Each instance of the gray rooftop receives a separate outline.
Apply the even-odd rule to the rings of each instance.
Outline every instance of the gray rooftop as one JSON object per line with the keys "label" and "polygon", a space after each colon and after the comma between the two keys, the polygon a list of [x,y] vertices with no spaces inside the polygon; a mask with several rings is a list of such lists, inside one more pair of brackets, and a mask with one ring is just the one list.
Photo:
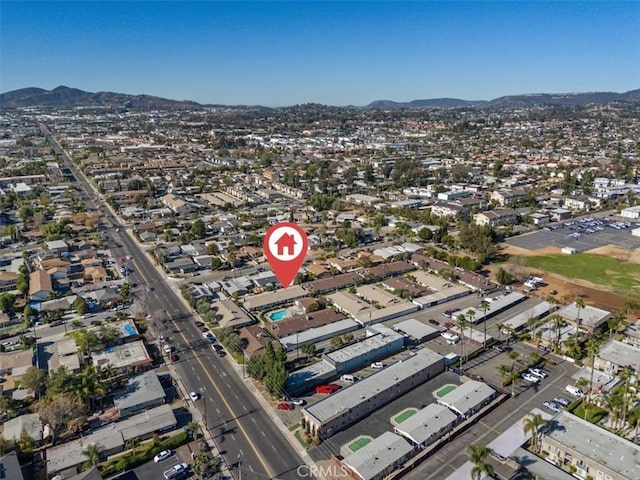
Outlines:
{"label": "gray rooftop", "polygon": [[435,403],[431,403],[424,408],[395,427],[396,432],[410,439],[418,445],[425,442],[434,435],[446,429],[457,421],[458,417],[446,407]]}
{"label": "gray rooftop", "polygon": [[353,331],[359,328],[360,326],[355,320],[349,319],[345,319],[329,324],[311,328],[302,332],[297,333],[285,336],[280,339],[281,344],[287,349],[293,347],[294,349],[297,344],[302,345],[305,343],[315,343],[321,339],[331,337]]}
{"label": "gray rooftop", "polygon": [[3,427],[2,436],[8,440],[19,440],[23,429],[30,438],[36,441],[42,441],[43,424],[38,413],[32,413],[19,416],[5,422]]}
{"label": "gray rooftop", "polygon": [[377,328],[367,328],[367,337],[361,341],[352,344],[324,355],[329,361],[335,364],[340,364],[348,361],[354,358],[362,356],[370,352],[382,349],[391,344],[396,342],[400,342],[404,343],[404,337],[400,334],[387,327],[381,326],[377,326]]}
{"label": "gray rooftop", "polygon": [[[526,299],[526,296],[518,292],[512,291],[504,294],[490,303],[488,302],[486,313],[487,319],[496,314],[496,312],[504,310]],[[456,321],[459,315],[464,315],[467,321],[471,323],[478,323],[484,321],[484,312],[482,308],[478,307],[476,308],[469,308],[455,313],[451,316]],[[473,318],[468,314],[473,311]]]}
{"label": "gray rooftop", "polygon": [[545,421],[551,420],[552,415],[535,407],[530,412],[508,428],[501,434],[493,440],[487,446],[497,454],[505,458],[509,457],[528,440],[531,438],[532,432],[524,433],[524,425],[527,418],[532,414],[540,414]]}
{"label": "gray rooftop", "polygon": [[527,324],[528,320],[532,318],[540,318],[547,314],[551,310],[551,305],[548,301],[544,301],[508,319],[504,324],[516,330]]}
{"label": "gray rooftop", "polygon": [[434,334],[440,330],[433,327],[418,320],[414,318],[411,318],[398,323],[393,326],[394,329],[399,330],[407,334],[411,337],[417,340],[421,340]]}
{"label": "gray rooftop", "polygon": [[550,428],[544,435],[599,464],[605,465],[610,469],[629,479],[640,479],[640,446],[633,443],[567,412],[563,411],[553,418],[557,428]]}
{"label": "gray rooftop", "polygon": [[318,383],[319,381],[330,378],[336,374],[336,370],[334,366],[324,361],[320,361],[301,369],[290,373],[286,381],[285,388],[289,393],[296,393],[306,386],[312,386]]}
{"label": "gray rooftop", "polygon": [[23,477],[16,451],[11,452],[4,455],[0,456],[0,479],[17,480],[23,480]]}
{"label": "gray rooftop", "polygon": [[120,411],[128,410],[142,404],[156,400],[165,398],[165,393],[156,373],[153,370],[148,372],[129,378],[126,387],[126,392],[114,398],[114,407]]}
{"label": "gray rooftop", "polygon": [[598,356],[600,360],[604,360],[619,366],[627,366],[631,365],[635,369],[640,363],[640,348],[615,340],[612,340],[600,349]]}
{"label": "gray rooftop", "polygon": [[576,477],[556,466],[521,447],[518,447],[511,457],[521,465],[525,466],[527,470],[535,475],[539,478],[546,480],[575,480]]}
{"label": "gray rooftop", "polygon": [[407,455],[412,449],[408,442],[402,437],[391,432],[386,432],[371,442],[350,455],[343,459],[343,463],[347,465],[359,474],[363,480],[369,480],[375,478],[389,466]]}
{"label": "gray rooftop", "polygon": [[323,423],[340,416],[346,411],[354,408],[380,392],[386,390],[419,372],[429,368],[435,364],[443,362],[443,357],[427,348],[422,348],[409,358],[389,366],[352,385],[324,398],[316,403],[305,408],[308,414],[316,418],[319,422]]}
{"label": "gray rooftop", "polygon": [[[602,324],[609,317],[610,313],[609,311],[597,308],[587,305],[580,309],[580,324],[590,328],[594,328]],[[557,313],[568,321],[575,323],[578,313],[578,309],[575,303],[572,303],[560,309]]]}
{"label": "gray rooftop", "polygon": [[485,383],[473,380],[467,380],[455,389],[439,399],[438,403],[446,406],[463,416],[467,414],[470,410],[475,408],[497,392]]}
{"label": "gray rooftop", "polygon": [[164,405],[148,410],[121,422],[116,422],[96,430],[85,436],[75,440],[49,448],[47,452],[47,473],[55,473],[83,463],[86,459],[82,452],[90,445],[94,444],[99,446],[105,451],[113,451],[122,450],[127,440],[145,436],[156,431],[168,428],[177,424],[176,419],[169,405]]}

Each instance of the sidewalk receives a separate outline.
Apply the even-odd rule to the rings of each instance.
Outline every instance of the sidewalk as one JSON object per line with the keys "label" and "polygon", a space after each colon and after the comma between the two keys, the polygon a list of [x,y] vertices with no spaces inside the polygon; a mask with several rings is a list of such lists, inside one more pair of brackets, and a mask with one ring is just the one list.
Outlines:
{"label": "sidewalk", "polygon": [[[294,451],[296,451],[304,463],[308,466],[315,466],[315,463],[286,426],[274,411],[272,406],[268,403],[254,385],[250,378],[243,378],[243,366],[232,360],[232,356],[228,355],[231,364],[236,374],[243,382],[268,415],[273,423],[287,440]],[[194,316],[198,315],[191,307],[182,295],[176,282],[165,273],[160,265],[156,264],[153,258],[150,258],[152,264],[167,284],[174,292],[183,304]],[[198,422],[204,426],[203,420],[199,410],[195,409],[194,418],[197,418]],[[126,228],[125,231],[138,245],[140,245],[130,228]],[[170,370],[175,375],[175,370],[169,365]],[[188,392],[184,391],[185,398],[188,398]],[[180,380],[179,382],[182,390],[185,390]],[[235,478],[228,467],[232,478]],[[217,446],[211,437],[212,443]],[[176,374],[174,378],[179,378]]]}

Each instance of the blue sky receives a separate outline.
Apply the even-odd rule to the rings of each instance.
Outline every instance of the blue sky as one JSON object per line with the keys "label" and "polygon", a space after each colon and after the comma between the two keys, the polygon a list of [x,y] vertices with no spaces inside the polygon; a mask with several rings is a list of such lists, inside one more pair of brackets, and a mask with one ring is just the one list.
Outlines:
{"label": "blue sky", "polygon": [[622,2],[442,2],[438,1],[406,2],[241,2],[106,2],[16,2],[0,1],[0,92],[33,86],[49,89],[62,85],[93,91],[110,91],[135,94],[142,93],[206,103],[283,106],[311,102],[335,105],[364,105],[379,98],[401,101],[424,98],[453,97],[468,99],[488,99],[510,94],[542,92],[623,91],[640,88],[640,1]]}

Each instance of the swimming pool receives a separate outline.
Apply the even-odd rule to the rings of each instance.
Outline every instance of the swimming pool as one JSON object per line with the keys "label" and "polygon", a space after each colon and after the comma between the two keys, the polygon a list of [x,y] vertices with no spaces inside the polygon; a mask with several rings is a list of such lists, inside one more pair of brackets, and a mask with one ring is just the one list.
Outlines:
{"label": "swimming pool", "polygon": [[288,309],[284,309],[277,310],[272,312],[267,315],[270,321],[275,322],[279,321],[285,318],[287,318],[291,316]]}

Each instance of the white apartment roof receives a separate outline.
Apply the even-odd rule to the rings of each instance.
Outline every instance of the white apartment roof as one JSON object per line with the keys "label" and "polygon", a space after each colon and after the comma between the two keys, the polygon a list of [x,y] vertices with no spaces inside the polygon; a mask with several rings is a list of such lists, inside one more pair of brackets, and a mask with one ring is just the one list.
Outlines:
{"label": "white apartment roof", "polygon": [[314,404],[305,408],[307,413],[323,423],[340,416],[347,410],[356,408],[359,404],[364,403],[377,394],[388,389],[421,371],[429,368],[435,364],[443,362],[443,357],[427,348],[422,348],[414,355],[403,361],[398,362],[363,379],[350,386],[330,395]]}
{"label": "white apartment roof", "polygon": [[[488,303],[488,307],[486,311],[487,318],[489,318],[498,311],[504,310],[524,300],[526,296],[518,292],[512,291],[504,294],[492,302]],[[482,308],[477,307],[475,308],[470,308],[454,313],[452,317],[455,321],[460,315],[464,315],[467,321],[471,323],[478,323],[484,320],[484,312]],[[472,310],[475,314],[472,319],[469,314]]]}
{"label": "white apartment roof", "polygon": [[139,375],[135,376],[128,379],[126,387],[126,392],[114,397],[114,407],[120,411],[126,410],[149,401],[162,399],[165,397],[165,393],[156,373],[152,370]]}
{"label": "white apartment roof", "polygon": [[551,308],[551,303],[544,301],[512,317],[503,323],[515,330],[516,330],[527,324],[528,320],[531,318],[541,318],[549,312]]}
{"label": "white apartment roof", "polygon": [[446,430],[450,426],[457,422],[458,417],[446,407],[435,403],[431,403],[409,418],[394,428],[396,432],[408,438],[416,444],[421,444],[425,442],[434,435]]}
{"label": "white apartment roof", "polygon": [[400,334],[384,326],[377,326],[383,328],[373,329],[368,329],[367,333],[369,336],[361,341],[357,342],[324,355],[329,361],[338,364],[344,363],[354,358],[366,355],[367,353],[382,349],[393,343],[400,342],[400,349],[404,341],[404,337]]}
{"label": "white apartment roof", "polygon": [[286,348],[290,346],[294,346],[298,344],[302,345],[305,343],[315,343],[328,336],[340,335],[357,329],[361,326],[357,322],[351,319],[344,319],[336,322],[321,326],[308,329],[308,330],[295,334],[288,335],[280,339],[280,343]]}
{"label": "white apartment roof", "polygon": [[404,438],[391,432],[386,432],[352,454],[343,459],[342,462],[356,472],[364,480],[369,480],[375,478],[391,465],[408,455],[412,448]]}
{"label": "white apartment roof", "polygon": [[496,393],[495,390],[485,383],[473,380],[467,380],[452,391],[440,398],[438,402],[463,416],[467,415],[471,410],[476,408]]}
{"label": "white apartment roof", "polygon": [[605,465],[625,478],[634,479],[640,478],[640,446],[633,443],[567,412],[561,411],[554,419],[555,428],[549,428],[544,434],[545,436],[601,465]]}
{"label": "white apartment roof", "polygon": [[527,432],[525,435],[524,428],[525,420],[531,415],[540,414],[545,421],[549,420],[554,416],[537,408],[533,408],[529,414],[523,417],[508,428],[501,434],[487,445],[490,448],[497,454],[504,458],[508,458],[530,438],[533,432]]}
{"label": "white apartment roof", "polygon": [[402,331],[411,337],[419,341],[432,335],[439,331],[439,330],[414,318],[411,318],[395,324],[393,327],[396,330]]}
{"label": "white apartment roof", "polygon": [[285,385],[285,389],[291,393],[296,392],[304,385],[313,385],[318,382],[316,381],[328,379],[336,374],[336,368],[323,360],[291,373],[290,372]]}

